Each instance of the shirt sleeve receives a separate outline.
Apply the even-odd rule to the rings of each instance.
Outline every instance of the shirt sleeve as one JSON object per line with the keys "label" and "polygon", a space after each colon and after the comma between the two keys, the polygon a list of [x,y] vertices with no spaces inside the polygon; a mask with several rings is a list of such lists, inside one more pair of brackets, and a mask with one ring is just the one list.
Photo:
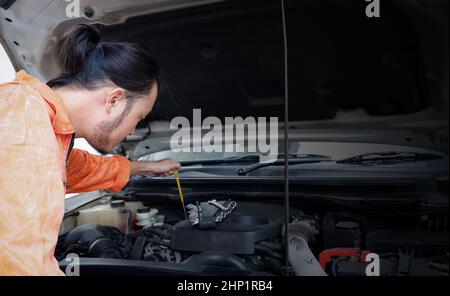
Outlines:
{"label": "shirt sleeve", "polygon": [[108,190],[114,192],[120,191],[128,182],[131,174],[131,168],[130,161],[125,157],[117,155],[111,157],[107,157],[91,154],[86,151],[78,149],[73,149],[68,158],[67,177],[67,193],[75,193],[99,190]]}

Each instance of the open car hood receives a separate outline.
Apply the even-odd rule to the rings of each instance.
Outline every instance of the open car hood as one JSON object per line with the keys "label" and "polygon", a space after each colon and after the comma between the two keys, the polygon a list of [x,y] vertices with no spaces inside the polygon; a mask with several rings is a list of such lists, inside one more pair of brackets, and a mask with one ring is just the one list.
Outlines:
{"label": "open car hood", "polygon": [[[301,140],[313,134],[318,141],[348,141],[352,136],[363,142],[410,145],[448,152],[448,1],[401,0],[382,2],[380,18],[368,18],[364,13],[367,3],[363,1],[316,1],[288,2],[289,95],[289,128]],[[60,72],[55,59],[57,41],[67,28],[78,23],[100,24],[107,40],[139,41],[149,47],[163,68],[163,91],[152,112],[140,126],[134,140],[149,132],[146,125],[150,124],[151,137],[170,132],[169,123],[176,115],[192,119],[192,109],[201,108],[204,116],[229,117],[277,117],[283,122],[283,47],[279,1],[207,1],[196,0],[122,1],[80,0],[80,17],[66,16],[68,2],[47,0],[37,1],[0,1],[0,32],[1,40],[16,69],[24,69],[44,81],[54,78]]]}

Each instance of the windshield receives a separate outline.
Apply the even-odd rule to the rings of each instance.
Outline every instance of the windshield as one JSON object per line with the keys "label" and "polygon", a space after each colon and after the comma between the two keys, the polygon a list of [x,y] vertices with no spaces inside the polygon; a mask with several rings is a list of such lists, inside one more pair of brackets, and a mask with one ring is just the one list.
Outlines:
{"label": "windshield", "polygon": [[249,152],[204,152],[206,151],[198,152],[186,152],[169,150],[165,150],[146,155],[140,158],[139,157],[139,161],[155,161],[167,158],[172,158],[180,162],[195,161],[202,161],[219,160],[231,158],[236,157],[243,157],[249,155],[255,155],[255,153]]}
{"label": "windshield", "polygon": [[[405,146],[363,143],[309,142],[299,142],[295,141],[290,143],[288,159],[289,164],[290,178],[329,179],[342,178],[357,182],[356,179],[371,179],[383,176],[390,180],[401,178],[417,178],[422,180],[439,176],[448,176],[448,157],[442,153],[430,150]],[[174,158],[182,164],[181,172],[184,177],[226,177],[235,176],[240,178],[251,177],[261,177],[270,178],[282,176],[285,162],[284,154],[278,153],[273,162],[261,162],[258,153],[246,151],[242,152],[185,152],[167,149],[162,151],[146,154],[138,160],[143,161],[155,161],[167,158]]]}
{"label": "windshield", "polygon": [[[328,157],[332,160],[337,161],[345,160],[352,157],[375,153],[385,153],[400,152],[430,154],[445,158],[446,156],[439,152],[425,149],[405,146],[367,143],[354,143],[350,142],[346,143],[326,142],[303,142],[296,141],[291,142],[288,150],[290,155],[319,155]],[[192,151],[188,152],[177,150],[168,149],[143,155],[137,160],[142,161],[155,161],[167,158],[173,158],[180,162],[220,160],[232,158],[241,158],[250,155],[259,155],[262,153],[252,152],[254,147],[244,146],[244,152],[231,151],[233,152],[220,151],[222,152],[215,151],[209,152],[205,151],[197,152]],[[281,147],[278,151],[284,151]],[[282,155],[280,152],[278,156]]]}

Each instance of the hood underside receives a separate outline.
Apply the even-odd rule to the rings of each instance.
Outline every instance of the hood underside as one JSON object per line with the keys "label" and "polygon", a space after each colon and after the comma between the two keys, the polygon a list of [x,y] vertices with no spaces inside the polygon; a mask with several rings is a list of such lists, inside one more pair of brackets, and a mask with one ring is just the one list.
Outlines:
{"label": "hood underside", "polygon": [[[265,117],[274,116],[283,121],[284,83],[283,42],[279,1],[186,1],[178,0],[150,1],[81,1],[80,18],[70,18],[64,13],[67,5],[64,1],[19,1],[11,1],[8,9],[1,9],[0,29],[2,40],[17,69],[24,68],[44,81],[53,78],[60,72],[54,58],[57,41],[67,28],[77,23],[100,24],[106,40],[120,40],[140,42],[149,48],[162,67],[162,92],[154,108],[145,121],[160,120],[169,121],[178,115],[192,119],[192,109],[201,108],[203,117],[214,116],[220,118],[242,116]],[[325,124],[327,128],[358,128],[361,122],[383,123],[383,118],[396,122],[402,122],[401,118],[421,118],[414,126],[414,132],[425,132],[430,139],[438,137],[439,149],[448,151],[448,1],[412,1],[398,0],[381,3],[381,18],[368,18],[365,14],[367,2],[350,0],[344,1],[316,1],[288,1],[287,25],[289,81],[289,119],[300,128],[304,122],[307,128],[319,128]]]}

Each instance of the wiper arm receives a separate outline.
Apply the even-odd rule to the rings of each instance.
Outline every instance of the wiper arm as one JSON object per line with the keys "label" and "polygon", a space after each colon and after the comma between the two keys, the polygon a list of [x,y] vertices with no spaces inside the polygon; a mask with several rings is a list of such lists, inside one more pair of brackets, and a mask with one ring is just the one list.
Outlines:
{"label": "wiper arm", "polygon": [[[331,158],[327,156],[310,154],[298,154],[300,155],[293,154],[289,154],[289,164],[300,164],[315,163],[320,162],[331,161]],[[285,162],[281,154],[281,158],[280,155],[277,160],[273,162],[261,163],[256,163],[243,168],[239,168],[237,172],[240,176],[246,175],[251,172],[264,167],[271,166],[275,166],[284,165]]]}
{"label": "wiper arm", "polygon": [[389,151],[391,152],[369,153],[363,154],[348,158],[336,161],[336,163],[347,164],[358,164],[371,163],[375,165],[386,164],[393,164],[401,162],[422,161],[441,159],[444,157],[436,154],[425,153],[411,152],[403,152]]}
{"label": "wiper arm", "polygon": [[260,155],[256,154],[249,154],[251,155],[237,156],[220,159],[214,159],[198,160],[194,160],[182,161],[179,163],[183,166],[187,166],[201,164],[217,164],[230,163],[251,162],[255,162],[259,161],[260,157]]}

